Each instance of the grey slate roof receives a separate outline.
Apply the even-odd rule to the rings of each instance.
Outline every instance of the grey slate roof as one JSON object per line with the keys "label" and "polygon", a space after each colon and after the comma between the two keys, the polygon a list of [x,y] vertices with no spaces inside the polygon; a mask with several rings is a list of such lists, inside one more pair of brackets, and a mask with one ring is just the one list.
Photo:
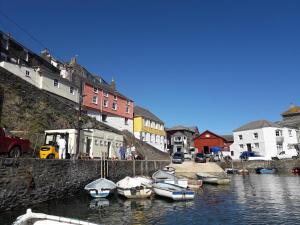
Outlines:
{"label": "grey slate roof", "polygon": [[241,131],[249,130],[258,129],[266,127],[281,127],[281,126],[273,122],[272,122],[265,120],[260,120],[256,121],[253,121],[242,126],[234,130],[234,132]]}
{"label": "grey slate roof", "polygon": [[221,137],[225,139],[225,140],[229,142],[233,142],[234,140],[233,135],[220,135]]}
{"label": "grey slate roof", "polygon": [[164,124],[164,122],[151,112],[148,110],[139,106],[134,106],[134,117],[142,116],[141,117],[154,121],[155,122],[157,122],[163,124]]}
{"label": "grey slate roof", "polygon": [[195,133],[197,132],[196,126],[192,127],[187,127],[180,125],[175,126],[170,128],[167,128],[166,131],[172,131],[181,130],[185,130]]}

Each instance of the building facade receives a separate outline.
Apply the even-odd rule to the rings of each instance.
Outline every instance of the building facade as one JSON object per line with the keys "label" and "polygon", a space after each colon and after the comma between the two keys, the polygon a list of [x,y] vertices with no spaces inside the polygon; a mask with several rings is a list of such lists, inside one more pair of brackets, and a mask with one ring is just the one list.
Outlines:
{"label": "building facade", "polygon": [[252,151],[266,158],[266,159],[270,159],[280,153],[294,147],[294,145],[298,143],[298,135],[299,131],[296,129],[288,127],[284,127],[276,123],[264,120],[260,120],[258,121],[254,121],[244,125],[233,132],[234,139],[234,143],[230,147],[231,154],[233,159],[239,159],[240,154],[245,151]]}
{"label": "building facade", "polygon": [[184,152],[191,153],[191,151],[195,151],[194,146],[194,140],[195,136],[199,134],[198,128],[196,127],[187,127],[183,126],[179,125],[181,126],[177,126],[170,128],[166,129],[167,135],[167,145],[168,151],[172,154],[176,152]]}
{"label": "building facade", "polygon": [[61,74],[60,70],[46,60],[42,57],[36,54],[15,40],[10,36],[0,31],[0,66],[29,83],[37,87],[46,91],[64,98],[71,101],[75,103],[79,103],[79,94],[78,87],[68,80],[64,78]]}
{"label": "building facade", "polygon": [[230,153],[230,146],[233,142],[233,136],[231,135],[218,135],[208,130],[207,130],[202,133],[196,136],[194,140],[194,145],[197,150],[201,153],[208,154],[212,153],[214,147],[215,148],[219,148],[221,152],[222,150],[223,155],[229,155]]}
{"label": "building facade", "polygon": [[162,151],[166,151],[166,133],[164,129],[164,122],[161,120],[155,115],[148,110],[144,108],[135,105],[134,110],[134,133],[135,137],[146,142],[156,148]]}

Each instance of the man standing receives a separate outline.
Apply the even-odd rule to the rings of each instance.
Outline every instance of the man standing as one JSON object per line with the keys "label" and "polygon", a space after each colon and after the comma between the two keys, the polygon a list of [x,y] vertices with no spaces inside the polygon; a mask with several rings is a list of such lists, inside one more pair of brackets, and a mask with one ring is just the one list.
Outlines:
{"label": "man standing", "polygon": [[57,143],[59,147],[59,159],[65,159],[66,149],[66,141],[64,137],[64,135],[61,135],[57,142]]}

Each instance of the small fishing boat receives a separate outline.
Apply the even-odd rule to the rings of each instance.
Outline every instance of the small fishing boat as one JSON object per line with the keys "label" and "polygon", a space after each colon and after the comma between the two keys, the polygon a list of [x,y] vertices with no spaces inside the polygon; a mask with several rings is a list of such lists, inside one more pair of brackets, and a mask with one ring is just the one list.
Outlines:
{"label": "small fishing boat", "polygon": [[27,209],[26,214],[19,216],[15,222],[11,225],[96,225],[98,224],[83,221],[79,220],[62,217],[40,213],[34,213],[30,210],[32,209]]}
{"label": "small fishing boat", "polygon": [[271,168],[256,168],[255,170],[257,174],[273,174],[277,172],[277,169],[275,168],[269,169]]}
{"label": "small fishing boat", "polygon": [[165,166],[163,169],[163,171],[171,174],[175,174],[175,168],[170,166]]}
{"label": "small fishing boat", "polygon": [[170,184],[174,184],[181,187],[186,188],[188,187],[188,179],[184,178],[179,178],[177,177],[173,174],[171,174],[162,170],[157,170],[152,176],[152,180],[153,178],[154,182],[162,182]]}
{"label": "small fishing boat", "polygon": [[146,176],[135,176],[134,179],[136,179],[140,181],[142,183],[149,184],[147,185],[152,186],[153,181],[150,177]]}
{"label": "small fishing boat", "polygon": [[174,200],[190,200],[194,198],[195,194],[192,190],[185,188],[183,188],[177,185],[165,183],[161,183],[159,182],[153,184],[153,189],[155,193],[156,194],[160,196],[170,198]]}
{"label": "small fishing boat", "polygon": [[152,186],[147,183],[142,181],[139,179],[128,177],[126,177],[118,182],[117,183],[117,193],[127,198],[145,198],[150,197],[150,196],[152,193]]}
{"label": "small fishing boat", "polygon": [[100,178],[86,185],[84,189],[88,191],[89,191],[90,195],[95,198],[104,198],[108,196],[116,187],[116,184],[113,182],[104,178]]}
{"label": "small fishing boat", "polygon": [[230,183],[230,179],[225,173],[217,174],[212,174],[201,172],[200,174],[200,172],[196,174],[198,178],[202,180],[204,182],[202,183],[213,184],[217,184],[219,185],[228,184]]}

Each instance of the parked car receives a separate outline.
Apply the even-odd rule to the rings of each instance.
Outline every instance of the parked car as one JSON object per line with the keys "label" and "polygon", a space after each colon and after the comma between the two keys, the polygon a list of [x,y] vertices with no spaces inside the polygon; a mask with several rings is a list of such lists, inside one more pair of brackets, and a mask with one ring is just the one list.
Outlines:
{"label": "parked car", "polygon": [[245,151],[241,153],[240,158],[241,159],[247,160],[249,157],[254,157],[259,155],[255,154],[255,152]]}
{"label": "parked car", "polygon": [[288,149],[288,150],[280,152],[279,154],[274,157],[271,158],[275,160],[284,159],[296,159],[300,156],[299,155],[296,149]]}
{"label": "parked car", "polygon": [[19,157],[23,154],[27,153],[31,153],[32,150],[30,146],[30,141],[26,139],[23,139],[14,135],[4,128],[0,128],[0,154],[5,154],[9,156],[14,158]]}
{"label": "parked car", "polygon": [[184,154],[184,159],[187,160],[192,160],[192,158],[191,154],[190,154],[186,152]]}
{"label": "parked car", "polygon": [[172,159],[172,163],[180,163],[180,164],[184,162],[184,153],[180,152],[175,152],[173,155]]}
{"label": "parked car", "polygon": [[196,153],[195,158],[195,162],[198,163],[206,163],[206,158],[204,154],[202,153]]}

